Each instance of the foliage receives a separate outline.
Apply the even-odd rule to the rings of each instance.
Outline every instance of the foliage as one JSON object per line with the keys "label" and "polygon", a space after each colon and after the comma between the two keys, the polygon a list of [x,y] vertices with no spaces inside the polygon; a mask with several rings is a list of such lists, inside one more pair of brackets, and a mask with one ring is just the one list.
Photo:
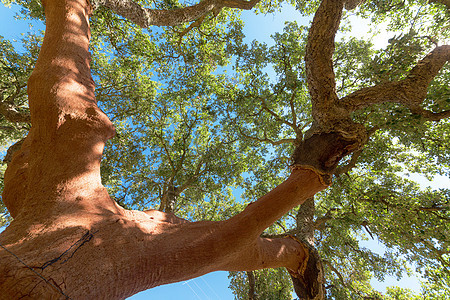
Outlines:
{"label": "foliage", "polygon": [[[263,270],[253,271],[255,279],[255,291],[256,299],[277,300],[288,299],[292,299],[292,284],[289,275],[285,269],[265,269]],[[231,286],[236,299],[249,299],[249,284],[248,277],[246,272],[230,272]]]}
{"label": "foliage", "polygon": [[[28,115],[28,107],[26,91],[27,80],[37,59],[41,37],[40,35],[29,34],[24,36],[21,42],[24,50],[23,54],[17,53],[14,48],[11,42],[0,35],[0,89],[1,93],[0,106],[0,140],[1,149],[7,159],[6,152],[10,146],[25,136],[30,127],[29,120],[26,120]],[[10,220],[6,208],[0,204],[0,227],[6,225]],[[7,163],[6,161],[2,161],[1,169],[0,186],[3,191],[3,176]]]}

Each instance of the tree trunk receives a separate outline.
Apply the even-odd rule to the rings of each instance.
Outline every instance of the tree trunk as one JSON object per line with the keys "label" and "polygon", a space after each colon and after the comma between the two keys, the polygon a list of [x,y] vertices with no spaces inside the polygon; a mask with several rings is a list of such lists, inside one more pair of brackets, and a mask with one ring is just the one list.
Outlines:
{"label": "tree trunk", "polygon": [[159,209],[160,211],[168,213],[172,213],[173,212],[175,208],[176,200],[179,194],[177,190],[179,190],[174,185],[173,179],[172,181],[171,179],[167,185],[166,189],[163,193],[161,197],[161,203]]}
{"label": "tree trunk", "polygon": [[261,232],[289,210],[326,187],[315,172],[307,169],[297,168],[286,181],[233,218],[222,222],[189,222],[159,211],[142,212],[125,210],[116,204],[108,195],[100,180],[100,160],[106,140],[114,135],[114,127],[107,117],[97,106],[94,94],[94,84],[90,74],[88,49],[90,36],[88,19],[90,7],[86,0],[48,0],[44,3],[47,25],[45,37],[36,67],[29,80],[28,87],[32,127],[20,150],[15,154],[6,172],[3,200],[14,219],[0,236],[0,299],[34,298],[47,299],[121,299],[155,286],[184,280],[218,270],[252,270],[271,267],[287,267],[295,271],[305,257],[304,249],[292,238],[264,239],[259,237]]}
{"label": "tree trunk", "polygon": [[271,239],[260,237],[261,232],[290,210],[327,186],[316,167],[307,167],[319,157],[319,166],[331,158],[311,146],[326,143],[331,139],[330,149],[333,165],[347,144],[334,141],[331,135],[317,136],[309,141],[304,141],[302,151],[296,155],[300,163],[283,183],[235,216],[226,221],[216,222],[203,221],[190,223],[171,214],[155,210],[145,212],[125,210],[110,198],[100,179],[100,162],[105,142],[114,135],[114,127],[106,115],[98,108],[94,94],[94,86],[89,67],[90,55],[88,51],[90,34],[88,20],[91,7],[85,0],[46,0],[44,4],[46,17],[46,34],[36,66],[28,82],[28,92],[32,127],[21,147],[14,155],[5,174],[4,202],[14,219],[0,236],[0,299],[121,299],[155,286],[190,279],[216,270],[247,271],[265,268],[285,267],[296,273],[309,254],[296,240],[289,237]]}
{"label": "tree trunk", "polygon": [[256,300],[258,299],[256,291],[256,282],[255,278],[254,273],[253,271],[247,271],[246,274],[247,274],[249,286],[248,297],[249,300]]}
{"label": "tree trunk", "polygon": [[314,247],[315,242],[314,231],[315,231],[314,224],[314,218],[315,208],[314,197],[308,199],[301,205],[296,217],[296,225],[298,232],[296,235],[299,239],[307,242]]}

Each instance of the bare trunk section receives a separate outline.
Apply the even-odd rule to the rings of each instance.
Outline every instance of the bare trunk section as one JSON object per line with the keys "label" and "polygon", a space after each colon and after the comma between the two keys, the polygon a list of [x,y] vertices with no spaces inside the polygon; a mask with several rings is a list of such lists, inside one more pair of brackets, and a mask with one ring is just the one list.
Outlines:
{"label": "bare trunk section", "polygon": [[[274,190],[260,202],[256,202],[248,207],[243,213],[227,221],[221,222],[202,222],[188,223],[159,211],[141,212],[118,209],[119,213],[90,214],[68,211],[65,219],[58,219],[65,223],[57,223],[46,220],[41,224],[29,225],[16,219],[1,235],[0,243],[12,253],[0,251],[0,291],[8,300],[28,295],[32,297],[53,299],[64,298],[62,292],[73,299],[84,298],[105,298],[116,299],[126,297],[143,290],[159,285],[184,280],[202,275],[215,270],[251,270],[273,267],[286,267],[292,270],[296,270],[306,255],[300,245],[292,238],[264,239],[257,237],[271,220],[262,209],[264,205],[268,211],[277,211],[280,215],[306,198],[301,195],[322,189],[318,176],[309,170],[296,170],[286,182]],[[68,217],[69,212],[75,214],[77,218]],[[17,255],[28,267],[11,254]],[[37,276],[35,272],[39,273],[42,277]]]}
{"label": "bare trunk section", "polygon": [[102,111],[97,107],[94,95],[94,86],[89,67],[90,55],[88,51],[90,34],[88,20],[88,5],[82,1],[69,1],[56,3],[49,1],[45,7],[47,22],[46,34],[36,66],[28,81],[28,90],[32,127],[18,154],[13,159],[5,175],[5,189],[3,195],[4,202],[13,217],[17,218],[20,213],[37,215],[58,213],[70,205],[91,210],[97,209],[95,198],[109,205],[109,209],[115,209],[112,201],[108,199],[106,192],[100,183],[100,161],[105,141],[114,134],[113,125]]}

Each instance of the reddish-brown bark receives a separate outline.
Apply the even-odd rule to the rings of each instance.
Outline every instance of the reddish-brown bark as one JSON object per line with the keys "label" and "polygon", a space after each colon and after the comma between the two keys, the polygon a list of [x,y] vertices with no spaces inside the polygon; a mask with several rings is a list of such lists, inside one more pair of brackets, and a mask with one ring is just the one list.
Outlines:
{"label": "reddish-brown bark", "polygon": [[5,175],[4,202],[14,219],[10,225],[0,236],[0,299],[32,298],[61,299],[67,298],[76,299],[122,298],[155,286],[188,279],[216,270],[252,270],[270,267],[286,267],[295,273],[300,268],[307,254],[298,242],[288,237],[272,239],[260,238],[261,232],[288,211],[326,187],[316,172],[303,168],[295,169],[287,180],[234,217],[224,222],[188,222],[169,214],[157,211],[142,212],[125,210],[117,205],[108,195],[100,180],[100,160],[106,140],[114,135],[114,127],[105,114],[97,107],[89,65],[89,4],[84,0],[48,0],[44,2],[47,24],[46,33],[38,61],[28,83],[32,128],[21,148],[14,156]]}

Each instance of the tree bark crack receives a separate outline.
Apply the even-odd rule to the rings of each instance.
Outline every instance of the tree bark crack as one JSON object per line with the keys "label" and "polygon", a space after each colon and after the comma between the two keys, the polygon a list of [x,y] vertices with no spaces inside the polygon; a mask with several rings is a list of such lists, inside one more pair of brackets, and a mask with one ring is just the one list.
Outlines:
{"label": "tree bark crack", "polygon": [[[75,254],[81,247],[92,239],[95,233],[99,232],[97,231],[92,231],[88,230],[82,237],[73,244],[65,251],[62,254],[55,258],[46,262],[40,267],[37,267],[43,271],[44,270],[49,266],[50,266],[59,261],[60,261],[60,265],[65,263],[75,255]],[[64,260],[63,259],[62,261],[63,257],[65,257]]]}

